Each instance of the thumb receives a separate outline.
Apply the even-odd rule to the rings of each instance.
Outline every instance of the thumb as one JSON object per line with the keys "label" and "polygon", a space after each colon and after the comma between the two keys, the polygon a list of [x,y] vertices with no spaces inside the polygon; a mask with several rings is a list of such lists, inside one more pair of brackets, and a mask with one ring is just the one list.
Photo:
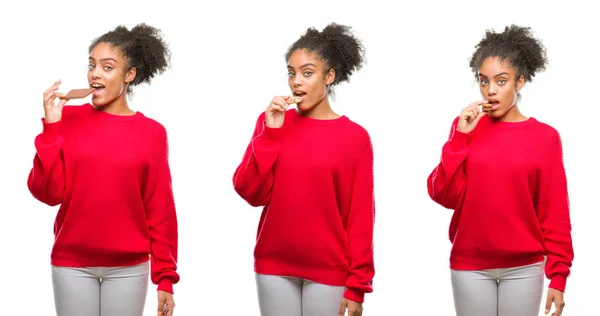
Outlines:
{"label": "thumb", "polygon": [[61,109],[63,108],[68,101],[67,99],[60,99],[59,103],[58,104],[58,108]]}
{"label": "thumb", "polygon": [[486,115],[486,113],[482,111],[483,112],[479,112],[475,119],[474,119],[472,124],[477,124],[480,119],[484,116]]}
{"label": "thumb", "polygon": [[67,97],[67,93],[56,92],[55,94],[57,98],[59,98],[61,100],[68,100],[69,98]]}
{"label": "thumb", "polygon": [[548,314],[550,311],[552,304],[553,300],[553,296],[549,294],[548,293],[547,298],[545,308],[545,314]]}
{"label": "thumb", "polygon": [[475,117],[475,122],[477,122],[483,117],[487,115],[487,113],[482,111],[480,113],[479,111],[479,115],[478,113],[476,119]]}

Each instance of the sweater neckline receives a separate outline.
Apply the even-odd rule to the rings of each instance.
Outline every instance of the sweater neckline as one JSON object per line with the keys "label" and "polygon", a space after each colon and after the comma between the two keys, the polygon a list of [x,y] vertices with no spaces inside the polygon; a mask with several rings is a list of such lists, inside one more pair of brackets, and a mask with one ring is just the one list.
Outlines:
{"label": "sweater neckline", "polygon": [[291,109],[290,112],[292,112],[292,115],[295,116],[298,121],[301,121],[309,124],[316,125],[333,125],[341,123],[348,121],[348,117],[344,115],[340,115],[339,117],[332,119],[320,119],[312,118],[299,114],[296,109]]}
{"label": "sweater neckline", "polygon": [[488,116],[488,121],[492,124],[497,126],[508,127],[518,127],[530,125],[531,124],[533,124],[538,121],[533,117],[531,116],[524,120],[520,121],[508,122],[499,120],[495,120],[491,118]]}
{"label": "sweater neckline", "polygon": [[137,119],[143,116],[142,112],[137,111],[136,110],[134,114],[128,115],[121,115],[108,113],[104,111],[100,110],[96,108],[90,103],[87,103],[83,105],[90,111],[94,113],[94,115],[97,115],[107,119],[116,120],[130,120]]}

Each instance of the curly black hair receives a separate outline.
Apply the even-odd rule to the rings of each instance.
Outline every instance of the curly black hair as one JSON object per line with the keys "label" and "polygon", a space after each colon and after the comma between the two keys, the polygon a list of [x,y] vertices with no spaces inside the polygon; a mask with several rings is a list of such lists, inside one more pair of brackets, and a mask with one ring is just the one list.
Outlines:
{"label": "curly black hair", "polygon": [[141,23],[129,30],[121,25],[97,38],[92,43],[89,47],[89,53],[100,43],[107,43],[120,49],[127,62],[129,67],[136,67],[136,74],[135,79],[127,86],[127,93],[132,93],[132,87],[144,83],[150,84],[151,80],[155,75],[160,74],[167,70],[170,66],[170,60],[171,54],[168,45],[162,37],[161,31],[157,28]]}
{"label": "curly black hair", "polygon": [[499,57],[501,61],[508,61],[515,68],[517,79],[522,75],[526,82],[531,82],[533,78],[536,74],[545,70],[548,63],[546,53],[546,49],[540,40],[533,36],[530,27],[524,27],[512,24],[506,27],[502,33],[498,33],[493,30],[487,30],[485,36],[475,47],[476,49],[470,60],[470,66],[477,80],[479,68],[488,57]]}
{"label": "curly black hair", "polygon": [[333,92],[332,87],[342,82],[349,82],[351,75],[362,68],[365,63],[365,49],[361,41],[353,34],[351,26],[342,25],[335,23],[330,23],[320,32],[313,27],[308,28],[304,34],[294,43],[288,49],[285,55],[286,62],[296,50],[303,49],[311,53],[315,53],[325,64],[328,69],[334,69],[336,74],[334,81],[329,88],[329,93]]}

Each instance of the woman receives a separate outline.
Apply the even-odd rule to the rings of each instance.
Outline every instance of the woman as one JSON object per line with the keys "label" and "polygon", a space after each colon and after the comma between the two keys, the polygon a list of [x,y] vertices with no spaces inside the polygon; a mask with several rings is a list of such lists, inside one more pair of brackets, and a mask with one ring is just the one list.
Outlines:
{"label": "woman", "polygon": [[[372,246],[374,220],[373,155],[370,137],[366,130],[346,117],[333,111],[328,100],[334,86],[349,79],[351,74],[362,67],[364,48],[346,26],[331,23],[321,32],[311,28],[290,47],[286,55],[289,88],[294,96],[276,96],[258,118],[252,139],[233,177],[234,190],[251,205],[264,207],[259,223],[255,256],[255,269],[261,315],[266,316],[294,315],[327,316],[338,314],[361,315],[364,295],[371,292],[374,269]],[[287,110],[291,102],[297,103],[297,110]]]}
{"label": "woman", "polygon": [[454,212],[450,225],[449,236],[453,245],[450,257],[451,277],[457,316],[538,316],[543,291],[544,271],[550,281],[545,308],[548,314],[553,301],[556,308],[554,315],[560,315],[564,306],[563,294],[573,258],[567,185],[562,156],[561,136],[553,127],[521,113],[518,103],[522,87],[547,66],[545,49],[539,40],[533,37],[529,28],[512,25],[500,33],[489,31],[479,43],[470,61],[470,66],[478,81],[483,100],[469,104],[452,123],[449,139],[443,147],[441,161],[428,178],[428,193],[434,201]]}
{"label": "woman", "polygon": [[158,285],[158,313],[171,316],[173,312],[173,285],[179,281],[177,270],[177,224],[168,159],[168,146],[166,129],[159,123],[129,108],[126,97],[137,84],[150,82],[155,75],[167,69],[169,65],[169,51],[156,28],[141,24],[130,30],[121,26],[97,38],[89,48],[88,83],[94,89],[91,102],[78,106],[67,106],[63,93],[58,92],[60,81],[55,82],[43,95],[45,116],[42,120],[44,130],[35,139],[36,154],[28,180],[29,190],[36,199],[50,206],[60,205],[54,226],[55,240],[51,256],[53,287],[57,316],[142,315],[147,293],[149,271],[153,283]]}

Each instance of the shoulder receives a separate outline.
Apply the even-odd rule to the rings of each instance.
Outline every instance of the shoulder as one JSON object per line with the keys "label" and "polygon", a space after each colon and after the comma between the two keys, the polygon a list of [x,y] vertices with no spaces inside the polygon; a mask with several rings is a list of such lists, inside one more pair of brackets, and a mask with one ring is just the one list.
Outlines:
{"label": "shoulder", "polygon": [[157,120],[153,118],[148,117],[140,113],[140,120],[142,120],[149,129],[152,129],[163,132],[166,132],[166,128],[162,123]]}
{"label": "shoulder", "polygon": [[146,116],[140,112],[138,113],[141,130],[140,132],[150,141],[155,141],[161,143],[165,143],[168,137],[167,129],[162,123],[155,119]]}
{"label": "shoulder", "polygon": [[559,135],[559,133],[557,129],[553,126],[548,123],[538,120],[533,117],[529,118],[531,119],[535,127],[542,132],[549,133],[547,134]]}
{"label": "shoulder", "polygon": [[553,126],[547,123],[539,121],[531,116],[531,122],[529,134],[530,140],[534,145],[536,149],[535,150],[546,159],[554,160],[558,157],[562,158],[563,150],[563,146],[561,136],[557,129]]}
{"label": "shoulder", "polygon": [[540,139],[544,139],[552,143],[556,143],[561,144],[561,136],[559,131],[553,126],[545,122],[540,121],[532,117],[531,116],[532,124],[535,129],[536,134],[539,135]]}
{"label": "shoulder", "polygon": [[346,124],[344,124],[346,131],[346,135],[350,136],[353,140],[361,143],[370,147],[372,146],[371,141],[371,136],[368,130],[364,126],[348,117],[344,116],[346,120]]}

